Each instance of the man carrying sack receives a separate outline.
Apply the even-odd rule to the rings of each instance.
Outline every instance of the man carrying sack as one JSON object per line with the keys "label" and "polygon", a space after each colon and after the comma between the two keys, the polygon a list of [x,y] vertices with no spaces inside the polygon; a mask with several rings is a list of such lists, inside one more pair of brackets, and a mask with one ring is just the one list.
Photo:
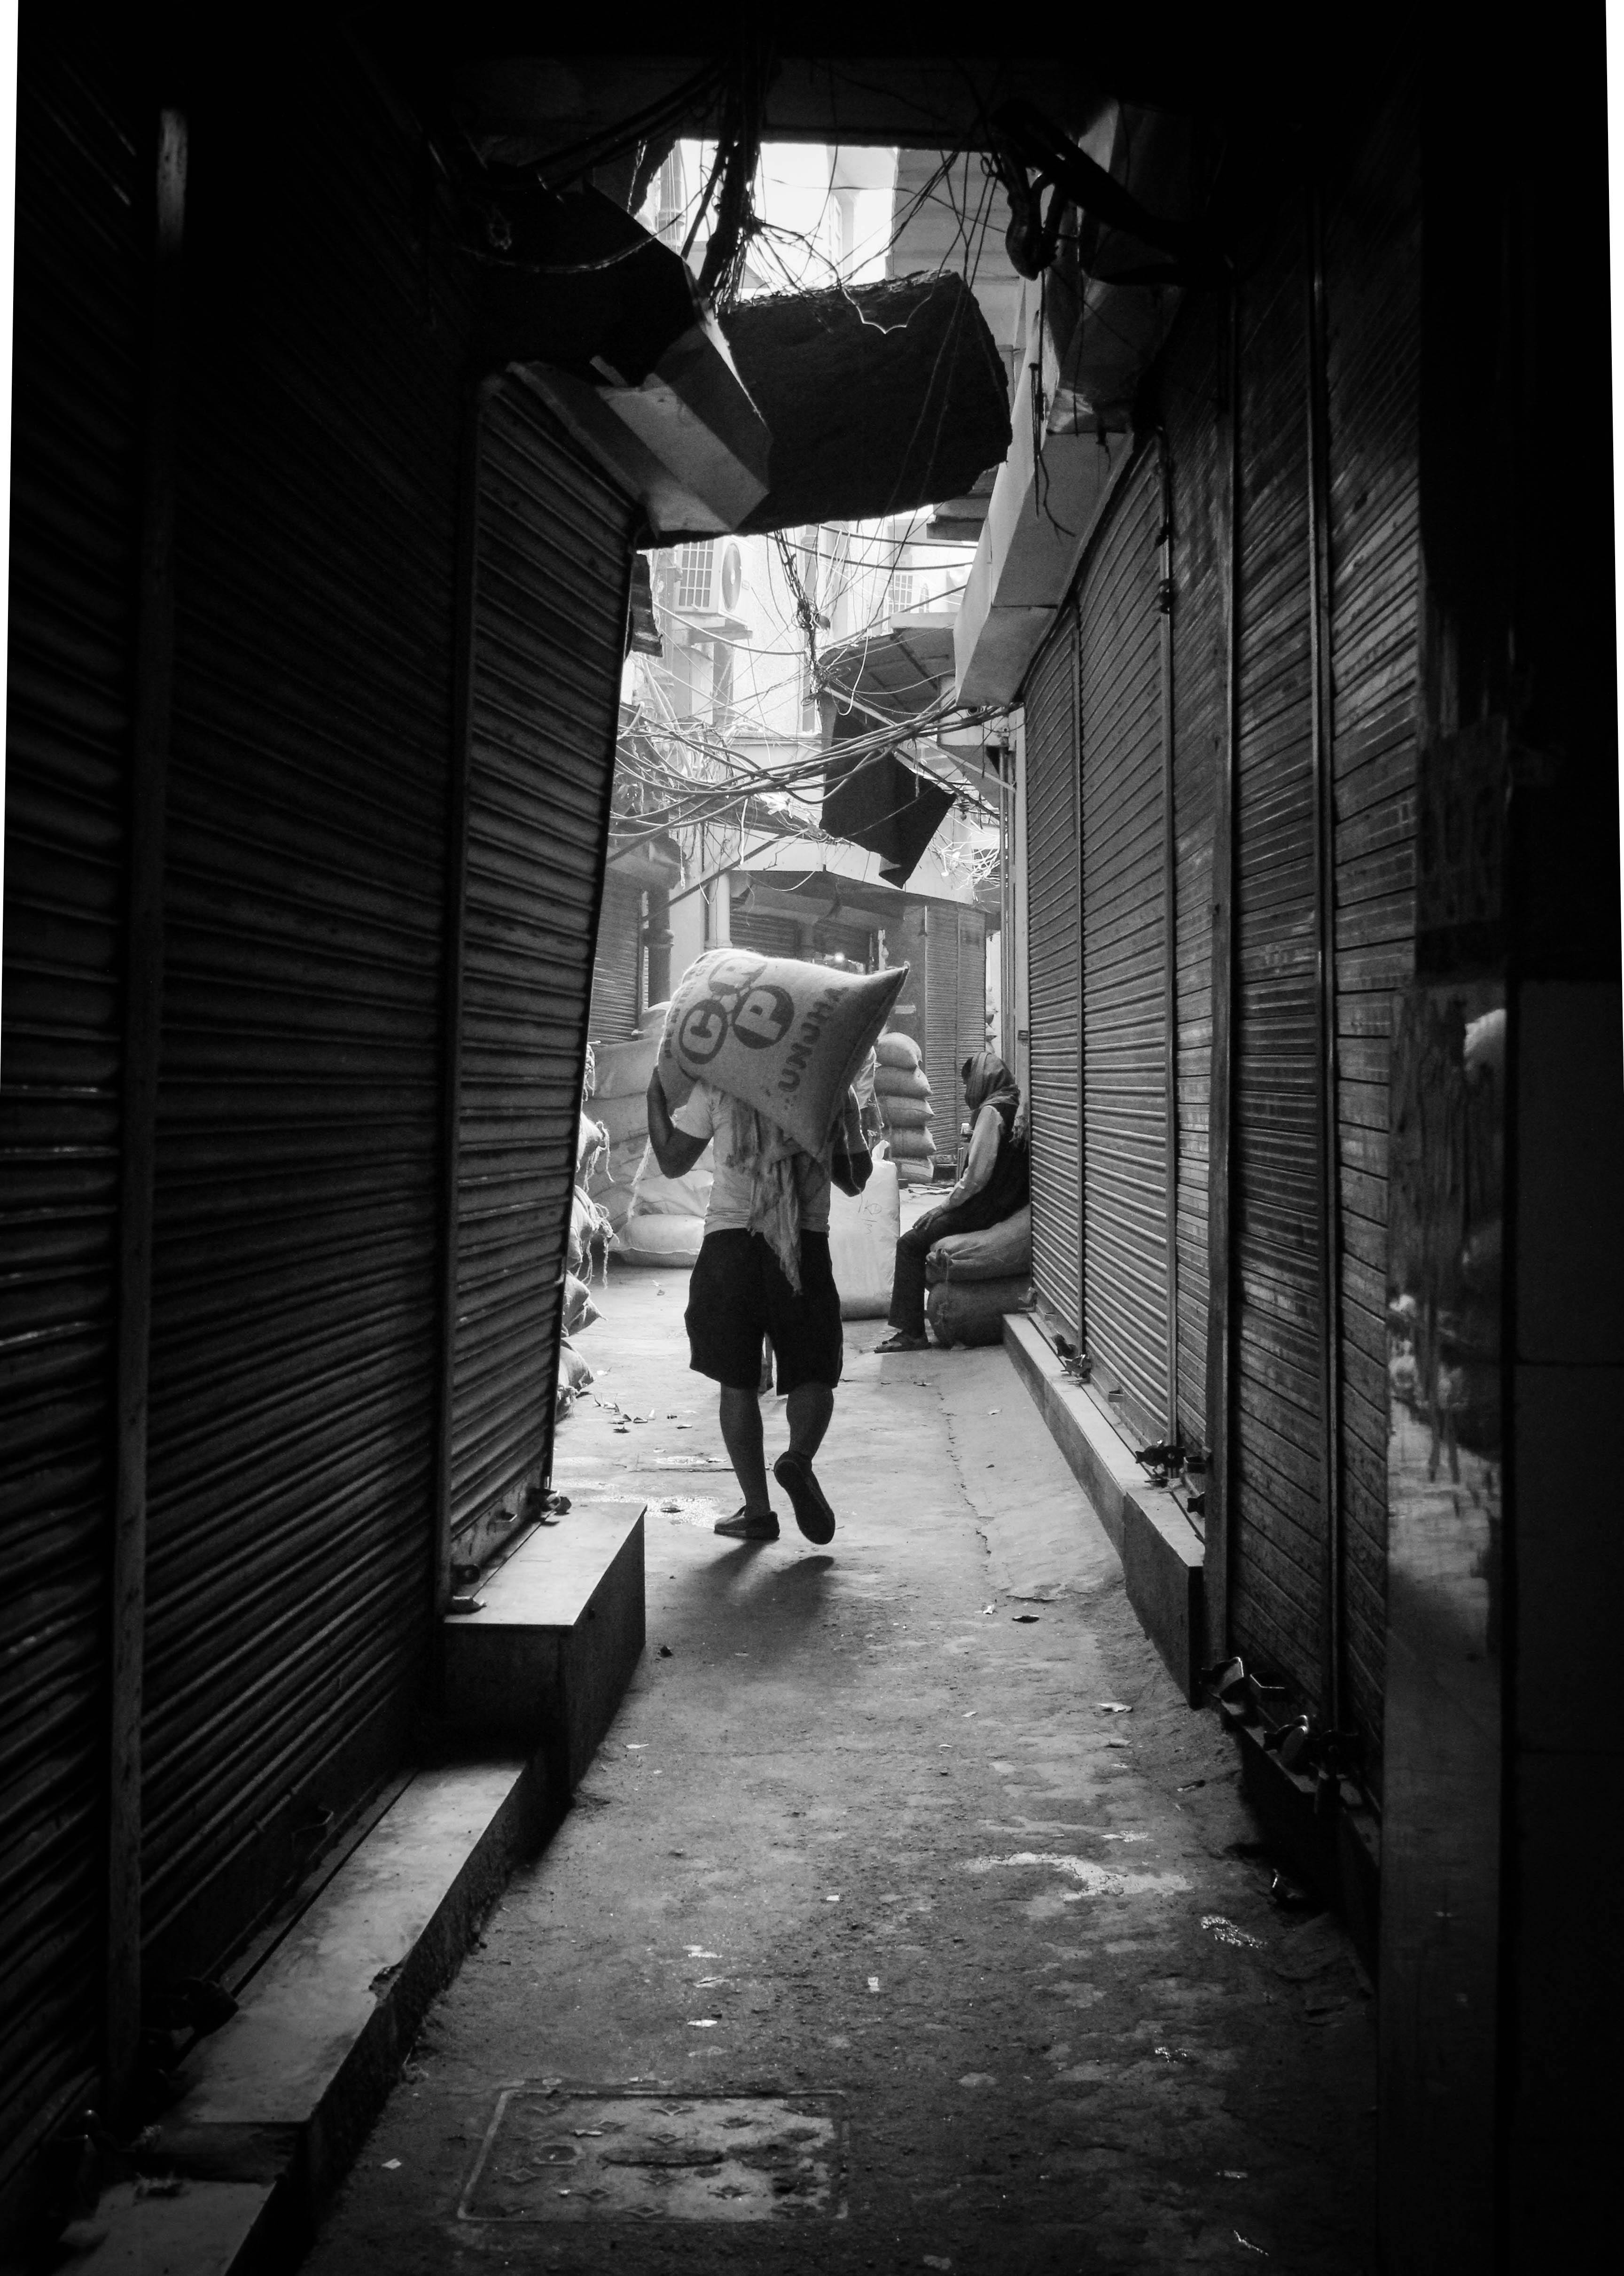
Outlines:
{"label": "man carrying sack", "polygon": [[820,1545],[833,1538],[836,1519],[812,1467],[831,1421],[844,1356],[839,1299],[831,1267],[828,1230],[832,1182],[852,1195],[862,1191],[871,1167],[847,1076],[861,1062],[907,975],[906,967],[862,980],[792,960],[715,952],[691,968],[674,996],[648,1098],[649,1142],[663,1175],[683,1176],[714,1141],[715,1172],[700,1255],[692,1272],[686,1320],[693,1369],[719,1382],[721,1433],[745,1497],[742,1507],[715,1531],[745,1542],[777,1540],[780,1524],[769,1499],[760,1395],[763,1337],[771,1339],[778,1392],[785,1396],[791,1444],[772,1467],[804,1536]]}

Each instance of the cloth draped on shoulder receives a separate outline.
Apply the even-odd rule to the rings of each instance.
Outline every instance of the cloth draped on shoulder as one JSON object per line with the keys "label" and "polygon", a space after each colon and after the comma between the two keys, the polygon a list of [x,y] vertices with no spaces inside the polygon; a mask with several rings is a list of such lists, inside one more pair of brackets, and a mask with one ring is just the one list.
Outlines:
{"label": "cloth draped on shoulder", "polygon": [[[722,1157],[727,1167],[749,1174],[751,1180],[749,1232],[760,1234],[770,1248],[793,1291],[801,1293],[801,1197],[797,1165],[802,1152],[779,1127],[741,1101],[730,1096],[725,1147]],[[832,1142],[846,1152],[861,1152],[863,1145],[856,1103],[849,1091],[831,1136]]]}

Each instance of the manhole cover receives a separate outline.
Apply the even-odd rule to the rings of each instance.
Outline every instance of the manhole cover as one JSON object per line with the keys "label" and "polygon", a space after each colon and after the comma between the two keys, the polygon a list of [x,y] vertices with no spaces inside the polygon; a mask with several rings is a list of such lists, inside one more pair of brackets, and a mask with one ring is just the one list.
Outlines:
{"label": "manhole cover", "polygon": [[606,2217],[742,2222],[843,2219],[846,2216],[846,2120],[840,2097],[826,2094],[666,2096],[633,2090],[563,2091],[520,2085],[503,2090],[458,2212],[464,2222],[584,2222]]}

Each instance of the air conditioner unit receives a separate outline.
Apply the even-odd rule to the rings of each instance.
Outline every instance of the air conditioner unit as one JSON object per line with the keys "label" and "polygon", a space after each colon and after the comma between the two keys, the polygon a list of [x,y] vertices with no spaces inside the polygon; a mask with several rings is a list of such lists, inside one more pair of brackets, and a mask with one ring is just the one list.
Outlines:
{"label": "air conditioner unit", "polygon": [[745,589],[745,563],[742,549],[733,538],[685,542],[673,550],[671,605],[680,615],[736,618]]}

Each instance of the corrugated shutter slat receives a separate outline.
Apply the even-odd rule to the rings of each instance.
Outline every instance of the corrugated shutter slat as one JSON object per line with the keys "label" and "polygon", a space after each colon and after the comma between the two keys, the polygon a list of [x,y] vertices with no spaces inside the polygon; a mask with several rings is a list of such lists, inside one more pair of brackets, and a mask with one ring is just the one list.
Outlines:
{"label": "corrugated shutter slat", "polygon": [[730,930],[732,944],[762,955],[797,958],[800,953],[801,930],[790,917],[735,908],[732,914]]}
{"label": "corrugated shutter slat", "polygon": [[588,1033],[594,1043],[628,1040],[636,1035],[639,1005],[639,969],[641,959],[641,888],[611,870],[605,876],[595,945]]}
{"label": "corrugated shutter slat", "polygon": [[1158,611],[1160,478],[1157,453],[1148,451],[1114,501],[1109,523],[1090,556],[1080,586],[1080,732],[1082,869],[1083,1258],[1084,1343],[1117,1398],[1124,1422],[1147,1439],[1160,1438],[1166,1425],[1167,1329],[1165,823]]}
{"label": "corrugated shutter slat", "polygon": [[574,447],[531,390],[510,381],[487,406],[482,454],[477,624],[464,936],[459,1174],[458,1294],[452,1409],[452,1518],[453,1537],[548,1462],[581,1079],[595,967],[589,952],[613,759],[632,539],[630,505],[609,482],[581,465]]}
{"label": "corrugated shutter slat", "polygon": [[953,1076],[957,1118],[963,1119],[962,1091],[959,1072],[968,1056],[988,1047],[986,1013],[986,922],[984,913],[967,907],[960,910],[958,918],[960,943],[959,974],[958,1031]]}
{"label": "corrugated shutter slat", "polygon": [[1240,743],[1236,812],[1233,1197],[1235,1372],[1232,1606],[1236,1646],[1281,1672],[1313,1711],[1323,1710],[1324,1526],[1322,1474],[1317,933],[1310,678],[1305,273],[1301,207],[1293,206],[1241,284],[1242,370],[1239,619]]}
{"label": "corrugated shutter slat", "polygon": [[1194,311],[1195,320],[1173,345],[1165,387],[1172,492],[1172,628],[1177,967],[1178,1429],[1187,1445],[1207,1445],[1206,1377],[1210,1278],[1209,1247],[1209,1115],[1211,1073],[1212,833],[1216,789],[1225,755],[1226,662],[1218,534],[1226,527],[1227,474],[1219,404],[1225,341],[1221,302],[1211,295]]}
{"label": "corrugated shutter slat", "polygon": [[0,1460],[6,1584],[0,1607],[0,1962],[6,2018],[0,2096],[0,2186],[68,2098],[83,2094],[99,2058],[110,1724],[105,1674],[121,1096],[122,876],[130,724],[127,687],[134,600],[143,277],[135,130],[110,57],[52,53],[36,19],[24,26],[18,117],[4,1041],[0,1060],[0,1377],[7,1415]]}
{"label": "corrugated shutter slat", "polygon": [[961,923],[958,911],[934,903],[927,911],[925,994],[924,1067],[931,1089],[935,1118],[930,1132],[940,1160],[952,1161],[958,1143],[960,1125],[964,1114],[962,1090],[957,1072],[963,1057],[959,1049]]}
{"label": "corrugated shutter slat", "polygon": [[1037,1292],[1074,1336],[1081,1336],[1081,1104],[1079,1038],[1081,997],[1077,799],[1077,618],[1069,604],[1028,677],[1025,691],[1025,831],[1028,886],[1028,946],[1030,1020],[1029,1093],[1034,1278]]}
{"label": "corrugated shutter slat", "polygon": [[1413,972],[1416,631],[1419,599],[1417,476],[1420,323],[1420,190],[1415,100],[1409,94],[1394,101],[1379,129],[1362,148],[1355,174],[1328,203],[1325,231],[1334,754],[1341,1271],[1340,1301],[1345,1718],[1366,1738],[1366,1771],[1379,1788],[1385,1625],[1386,1501],[1386,1173],[1388,1055],[1393,995]]}
{"label": "corrugated shutter slat", "polygon": [[[398,1755],[429,1639],[447,772],[452,742],[456,491],[463,405],[461,289],[411,235],[414,155],[359,71],[337,62],[278,124],[279,144],[204,135],[194,152],[178,531],[177,656],[166,889],[166,971],[156,1189],[143,1855],[148,1967],[156,1979],[209,1970],[298,1870],[312,1803],[342,1812]],[[265,226],[264,180],[278,180],[276,227]]]}

